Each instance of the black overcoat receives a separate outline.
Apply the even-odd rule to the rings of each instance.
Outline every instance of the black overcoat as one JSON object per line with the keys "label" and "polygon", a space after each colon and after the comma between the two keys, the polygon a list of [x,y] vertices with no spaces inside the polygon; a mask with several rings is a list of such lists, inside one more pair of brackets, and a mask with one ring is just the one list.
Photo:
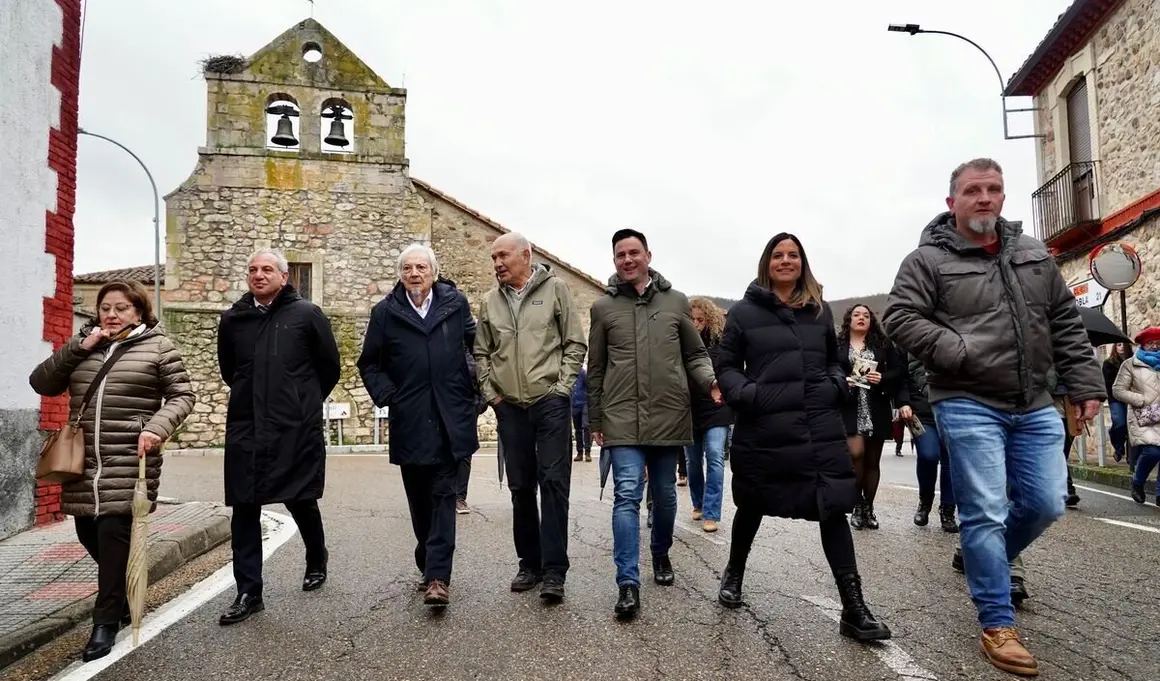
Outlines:
{"label": "black overcoat", "polygon": [[466,296],[449,281],[440,278],[432,289],[433,298],[425,317],[420,317],[408,300],[404,287],[400,283],[373,308],[358,366],[365,386],[376,405],[389,407],[389,460],[395,465],[433,465],[446,463],[448,456],[456,460],[467,458],[478,450],[477,417],[479,413],[477,385],[468,358],[474,345],[476,326]]}
{"label": "black overcoat", "polygon": [[730,458],[734,502],[740,508],[754,508],[768,515],[817,521],[850,511],[859,496],[839,407],[849,396],[838,360],[837,341],[831,309],[824,302],[820,313],[816,305],[790,309],[770,291],[752,283],[741,300],[730,309],[717,363],[719,384],[736,417]]}
{"label": "black overcoat", "polygon": [[218,332],[218,357],[222,380],[231,388],[226,425],[224,474],[226,504],[270,504],[319,499],[323,494],[325,471],[325,438],[323,422],[323,402],[337,384],[340,374],[340,357],[330,323],[319,307],[304,299],[288,284],[265,311],[257,307],[250,292],[222,314]]}
{"label": "black overcoat", "polygon": [[[909,392],[907,386],[908,365],[906,354],[891,344],[884,348],[870,347],[878,364],[876,369],[882,376],[881,381],[870,389],[868,399],[874,439],[892,439],[892,409],[909,404]],[[842,409],[843,420],[847,435],[857,435],[857,401],[856,388],[850,387],[851,398],[844,403]],[[839,362],[844,375],[849,376],[852,372],[852,364],[849,358],[849,343],[839,343],[838,348]]]}

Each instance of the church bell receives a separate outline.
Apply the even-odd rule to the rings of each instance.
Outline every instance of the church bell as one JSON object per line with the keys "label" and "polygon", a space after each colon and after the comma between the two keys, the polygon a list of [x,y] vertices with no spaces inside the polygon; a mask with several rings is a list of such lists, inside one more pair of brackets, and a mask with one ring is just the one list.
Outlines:
{"label": "church bell", "polygon": [[298,141],[293,134],[292,122],[287,115],[283,114],[278,120],[275,134],[271,138],[271,142],[279,146],[290,147],[298,145]]}
{"label": "church bell", "polygon": [[341,119],[336,118],[331,121],[330,131],[324,139],[326,143],[333,146],[344,147],[348,145],[350,141],[345,137],[344,125]]}

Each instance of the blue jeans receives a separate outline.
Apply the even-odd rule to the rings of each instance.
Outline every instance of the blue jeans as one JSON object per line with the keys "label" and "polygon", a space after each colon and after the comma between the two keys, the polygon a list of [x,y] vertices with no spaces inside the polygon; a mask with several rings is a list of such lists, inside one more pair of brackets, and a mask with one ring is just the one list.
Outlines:
{"label": "blue jeans", "polygon": [[963,397],[935,402],[933,408],[939,432],[950,453],[950,471],[960,515],[962,553],[969,590],[983,628],[1013,627],[1015,622],[1011,599],[1009,563],[1065,512],[1067,467],[1063,458],[1064,424],[1053,406],[1020,415],[997,410]]}
{"label": "blue jeans", "polygon": [[720,521],[723,495],[724,473],[724,449],[728,431],[728,426],[720,426],[694,432],[694,443],[684,448],[687,466],[688,482],[692,506],[701,511],[705,520]]}
{"label": "blue jeans", "polygon": [[[1152,445],[1144,445],[1140,447],[1135,469],[1132,480],[1133,484],[1142,488],[1146,485],[1148,477],[1151,473],[1152,469],[1160,463],[1160,447]],[[1160,498],[1160,474],[1158,474],[1156,485],[1156,494]]]}
{"label": "blue jeans", "polygon": [[925,504],[933,504],[936,479],[940,484],[940,506],[955,507],[955,501],[949,466],[949,453],[939,434],[936,424],[923,421],[924,433],[913,442],[917,453],[916,472],[919,488],[920,501]]}
{"label": "blue jeans", "polygon": [[681,452],[681,447],[654,447],[617,446],[609,448],[614,486],[614,504],[612,516],[613,544],[613,558],[616,569],[617,586],[640,585],[639,559],[640,545],[640,506],[644,490],[643,480],[646,464],[648,469],[648,483],[653,502],[654,521],[651,530],[651,551],[653,556],[667,555],[671,547],[676,514],[677,500],[675,483],[677,458]]}

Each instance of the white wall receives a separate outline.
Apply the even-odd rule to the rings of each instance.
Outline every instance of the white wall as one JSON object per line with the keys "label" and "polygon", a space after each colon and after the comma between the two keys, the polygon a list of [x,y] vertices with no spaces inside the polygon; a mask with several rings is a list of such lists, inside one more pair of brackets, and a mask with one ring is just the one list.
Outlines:
{"label": "white wall", "polygon": [[48,166],[49,130],[59,122],[60,93],[51,83],[52,52],[62,33],[62,10],[53,0],[3,0],[0,4],[0,129],[3,142],[0,146],[0,274],[4,281],[5,301],[0,307],[0,410],[39,409],[39,398],[29,387],[27,377],[32,368],[49,354],[52,345],[44,340],[42,297],[53,295],[55,288],[55,260],[45,252],[46,212],[56,211],[58,177]]}

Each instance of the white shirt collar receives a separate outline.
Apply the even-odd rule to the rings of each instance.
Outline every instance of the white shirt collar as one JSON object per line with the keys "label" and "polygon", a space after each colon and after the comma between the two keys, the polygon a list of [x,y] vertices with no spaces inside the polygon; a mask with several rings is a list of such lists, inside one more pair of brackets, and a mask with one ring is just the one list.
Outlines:
{"label": "white shirt collar", "polygon": [[409,295],[406,296],[408,301],[411,306],[420,317],[425,319],[426,315],[430,309],[433,298],[433,288],[421,302],[417,307]]}

